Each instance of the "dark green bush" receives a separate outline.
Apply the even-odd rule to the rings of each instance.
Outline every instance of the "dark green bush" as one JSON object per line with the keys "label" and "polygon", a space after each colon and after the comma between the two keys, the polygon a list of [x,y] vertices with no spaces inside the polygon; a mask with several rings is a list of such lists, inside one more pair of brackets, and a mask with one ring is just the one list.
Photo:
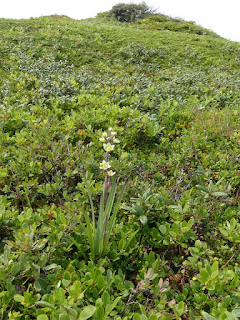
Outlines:
{"label": "dark green bush", "polygon": [[121,22],[134,22],[145,17],[147,16],[145,15],[152,14],[153,10],[144,2],[140,3],[142,4],[128,4],[120,3],[113,6],[109,13],[110,15],[114,17]]}

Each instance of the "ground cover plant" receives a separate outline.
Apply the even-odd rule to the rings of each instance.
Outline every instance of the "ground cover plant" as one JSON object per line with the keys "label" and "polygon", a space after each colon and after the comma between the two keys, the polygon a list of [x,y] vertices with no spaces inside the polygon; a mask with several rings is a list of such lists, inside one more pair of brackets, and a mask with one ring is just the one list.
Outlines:
{"label": "ground cover plant", "polygon": [[[239,263],[240,127],[239,43],[230,42],[213,34],[196,34],[195,30],[161,30],[142,24],[124,23],[100,16],[95,19],[76,21],[64,16],[54,16],[25,20],[0,20],[0,207],[0,319],[99,319],[167,319],[236,319],[240,317]],[[105,235],[99,250],[93,243],[100,233]]]}

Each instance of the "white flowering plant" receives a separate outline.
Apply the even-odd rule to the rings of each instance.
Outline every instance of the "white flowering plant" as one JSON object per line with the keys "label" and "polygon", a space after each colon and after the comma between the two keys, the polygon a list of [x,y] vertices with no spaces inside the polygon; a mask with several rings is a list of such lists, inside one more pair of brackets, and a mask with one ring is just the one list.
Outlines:
{"label": "white flowering plant", "polygon": [[84,213],[86,224],[86,231],[90,246],[91,254],[93,260],[105,256],[110,246],[110,237],[113,229],[115,225],[117,213],[121,203],[126,186],[126,182],[121,190],[115,202],[118,182],[115,175],[116,173],[111,168],[110,160],[109,159],[111,150],[113,151],[116,143],[120,143],[119,139],[115,138],[117,133],[111,128],[108,128],[108,132],[103,132],[101,138],[99,139],[103,144],[103,148],[106,152],[105,156],[105,160],[100,163],[99,168],[105,172],[105,178],[102,195],[100,199],[100,203],[99,210],[98,219],[96,222],[96,214],[94,208],[92,197],[88,182],[85,173],[84,176],[85,182],[87,187],[90,203],[92,215],[91,221],[88,214],[89,213],[85,212]]}

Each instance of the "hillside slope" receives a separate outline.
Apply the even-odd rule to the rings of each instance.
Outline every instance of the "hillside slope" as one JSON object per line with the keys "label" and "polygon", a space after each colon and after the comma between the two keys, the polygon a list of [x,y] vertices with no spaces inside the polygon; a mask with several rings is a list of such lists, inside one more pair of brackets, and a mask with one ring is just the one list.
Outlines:
{"label": "hillside slope", "polygon": [[[124,24],[100,18],[77,21],[64,17],[53,16],[27,20],[0,20],[0,198],[0,318],[7,319],[131,319],[211,319],[238,319],[240,302],[239,283],[239,262],[240,131],[240,44],[225,40],[210,32],[206,35],[180,31],[160,30],[145,20],[140,25]],[[112,126],[120,141],[111,155],[111,167],[122,181],[128,180],[123,205],[119,211],[106,256],[93,263],[85,227],[84,212],[90,212],[87,188],[83,178],[83,171],[87,171],[87,176],[93,197],[94,208],[98,210],[104,175],[98,164],[105,158],[100,136]]]}

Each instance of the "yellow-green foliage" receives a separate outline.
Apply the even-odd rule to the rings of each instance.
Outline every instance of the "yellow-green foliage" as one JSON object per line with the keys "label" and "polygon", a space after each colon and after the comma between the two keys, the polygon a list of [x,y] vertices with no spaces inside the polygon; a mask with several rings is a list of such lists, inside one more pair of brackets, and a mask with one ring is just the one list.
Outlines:
{"label": "yellow-green foliage", "polygon": [[[0,20],[0,265],[0,319],[12,319],[62,320],[77,319],[171,320],[176,319],[237,319],[239,315],[239,261],[240,129],[239,44],[225,40],[188,22],[173,20],[160,15],[146,18],[141,24],[124,23],[100,18],[78,21],[62,16],[43,17],[29,20]],[[108,207],[104,208],[100,200],[104,178],[103,154],[102,135],[110,127],[114,128],[122,146],[104,148],[111,151],[111,168],[121,183],[128,181],[119,212],[112,207],[115,191],[111,193]],[[101,243],[106,244],[104,251],[91,244],[91,233],[96,240],[104,228],[109,231]],[[102,223],[99,228],[91,228],[95,218]],[[123,195],[117,187],[116,202]],[[87,171],[87,187],[82,174]],[[96,253],[91,261],[91,249]],[[91,202],[94,214],[90,212]],[[199,29],[203,34],[196,34]]]}
{"label": "yellow-green foliage", "polygon": [[140,28],[144,28],[154,30],[167,30],[171,31],[189,33],[201,35],[208,35],[214,37],[219,37],[217,34],[196,24],[192,21],[185,21],[181,19],[171,18],[165,15],[159,14],[155,14],[153,15],[148,15],[144,20],[143,18],[140,22]]}

